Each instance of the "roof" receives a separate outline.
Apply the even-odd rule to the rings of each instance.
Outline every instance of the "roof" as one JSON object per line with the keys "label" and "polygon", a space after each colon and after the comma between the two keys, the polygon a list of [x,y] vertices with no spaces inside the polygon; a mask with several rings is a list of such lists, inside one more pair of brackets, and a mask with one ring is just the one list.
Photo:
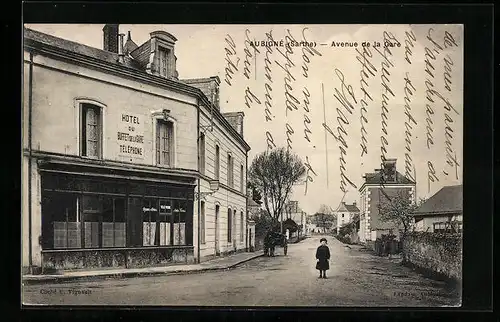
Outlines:
{"label": "roof", "polygon": [[449,213],[461,213],[463,210],[463,190],[462,185],[455,185],[453,186],[446,186],[440,189],[437,193],[432,196],[419,207],[413,214],[426,215],[435,215]]}
{"label": "roof", "polygon": [[[371,184],[382,184],[381,172],[379,170],[378,172],[370,173],[366,173],[364,177],[365,181],[362,186],[359,190],[361,191],[361,190],[364,185]],[[408,184],[415,184],[415,182],[409,179],[400,173],[400,172],[396,171],[396,178],[395,182],[386,182],[386,184],[396,185],[401,184],[401,185]]]}
{"label": "roof", "polygon": [[[40,50],[40,46],[45,49],[50,48],[53,52],[57,51],[58,55],[62,54],[67,56],[71,56],[82,61],[104,63],[115,68],[115,70],[125,71],[136,76],[153,78],[156,83],[159,77],[154,76],[146,73],[140,62],[126,55],[123,56],[123,62],[119,62],[119,55],[115,53],[93,47],[51,35],[28,28],[24,27],[24,43],[30,47]],[[161,86],[167,86],[174,87],[186,92],[186,91],[210,102],[208,98],[201,90],[196,87],[186,83],[169,79],[161,79]],[[247,152],[251,149],[247,142],[243,138],[220,113],[215,113],[226,128],[243,146]],[[176,40],[174,36],[166,32],[161,31],[153,34],[158,35],[164,35]],[[135,49],[137,50],[145,45],[144,44]],[[218,76],[214,78],[218,81]],[[148,40],[145,44],[149,44]]]}
{"label": "roof", "polygon": [[360,211],[358,207],[354,203],[350,205],[345,203],[346,202],[341,202],[336,211],[334,212],[344,212],[346,211],[352,213],[359,213]]}
{"label": "roof", "polygon": [[354,205],[349,205],[347,204],[345,205],[348,211],[351,212],[360,212],[359,208],[356,205],[352,204]]}
{"label": "roof", "polygon": [[260,209],[260,204],[259,204],[255,201],[253,199],[250,195],[247,199],[248,201],[248,206],[251,207],[259,207]]}
{"label": "roof", "polygon": [[106,63],[118,65],[140,70],[142,69],[139,63],[129,57],[124,56],[124,62],[119,64],[118,60],[119,56],[118,54],[82,44],[72,41],[57,37],[27,28],[24,28],[24,39],[30,41],[34,41],[59,48],[71,52],[79,54],[106,62]]}

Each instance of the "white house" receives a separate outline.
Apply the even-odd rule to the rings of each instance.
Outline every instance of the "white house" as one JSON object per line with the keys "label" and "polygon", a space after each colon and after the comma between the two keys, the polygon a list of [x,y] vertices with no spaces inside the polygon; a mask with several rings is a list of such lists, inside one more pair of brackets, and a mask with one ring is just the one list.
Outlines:
{"label": "white house", "polygon": [[336,227],[338,235],[340,228],[346,224],[350,223],[354,218],[355,215],[359,215],[360,211],[356,204],[356,202],[353,202],[353,204],[346,204],[345,202],[341,202],[337,208],[334,213],[337,219],[337,225]]}
{"label": "white house", "polygon": [[419,231],[438,232],[443,232],[451,230],[450,224],[455,225],[457,232],[462,231],[463,217],[463,185],[456,185],[454,186],[446,186],[442,188],[421,205],[414,213],[415,223],[415,230]]}

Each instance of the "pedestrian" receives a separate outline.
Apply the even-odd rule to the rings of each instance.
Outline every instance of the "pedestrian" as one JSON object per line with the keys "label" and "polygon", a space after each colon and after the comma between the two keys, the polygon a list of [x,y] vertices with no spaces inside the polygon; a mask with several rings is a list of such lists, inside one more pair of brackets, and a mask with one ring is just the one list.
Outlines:
{"label": "pedestrian", "polygon": [[317,248],[316,255],[317,262],[316,265],[316,269],[320,271],[320,275],[319,278],[327,278],[326,274],[326,270],[329,270],[329,266],[330,252],[328,247],[326,238],[321,238],[320,241],[321,245]]}

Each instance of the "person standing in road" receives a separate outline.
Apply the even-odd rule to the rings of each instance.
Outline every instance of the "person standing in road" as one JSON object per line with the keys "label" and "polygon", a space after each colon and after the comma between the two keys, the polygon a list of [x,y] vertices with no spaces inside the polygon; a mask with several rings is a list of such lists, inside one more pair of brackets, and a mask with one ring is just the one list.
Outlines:
{"label": "person standing in road", "polygon": [[316,265],[316,269],[320,271],[320,275],[319,278],[327,278],[326,274],[326,270],[329,270],[329,264],[330,254],[329,247],[325,244],[327,244],[327,242],[326,238],[321,238],[320,243],[322,244],[317,248],[316,255],[317,262]]}

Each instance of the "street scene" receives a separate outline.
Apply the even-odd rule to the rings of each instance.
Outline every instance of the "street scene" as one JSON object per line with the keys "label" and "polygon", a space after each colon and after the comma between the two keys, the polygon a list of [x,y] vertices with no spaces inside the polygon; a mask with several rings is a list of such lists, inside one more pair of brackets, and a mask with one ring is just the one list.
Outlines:
{"label": "street scene", "polygon": [[[323,236],[314,236],[291,246],[288,255],[284,256],[282,250],[278,249],[275,257],[260,257],[242,264],[233,269],[223,271],[178,275],[97,281],[31,285],[26,287],[24,293],[24,302],[32,304],[70,305],[130,305],[134,303],[141,303],[145,305],[232,306],[388,306],[429,307],[452,306],[457,305],[460,297],[456,290],[448,289],[445,283],[426,278],[394,261],[374,256],[365,251],[360,251],[358,247],[347,247],[331,237],[327,237],[332,255],[331,268],[327,274],[327,279],[318,279],[314,256],[319,240]],[[71,289],[75,295],[68,296]]]}
{"label": "street scene", "polygon": [[461,306],[463,222],[462,146],[463,118],[463,25],[221,25],[25,24],[24,31],[22,205],[22,300],[24,305],[114,305],[438,307]]}

